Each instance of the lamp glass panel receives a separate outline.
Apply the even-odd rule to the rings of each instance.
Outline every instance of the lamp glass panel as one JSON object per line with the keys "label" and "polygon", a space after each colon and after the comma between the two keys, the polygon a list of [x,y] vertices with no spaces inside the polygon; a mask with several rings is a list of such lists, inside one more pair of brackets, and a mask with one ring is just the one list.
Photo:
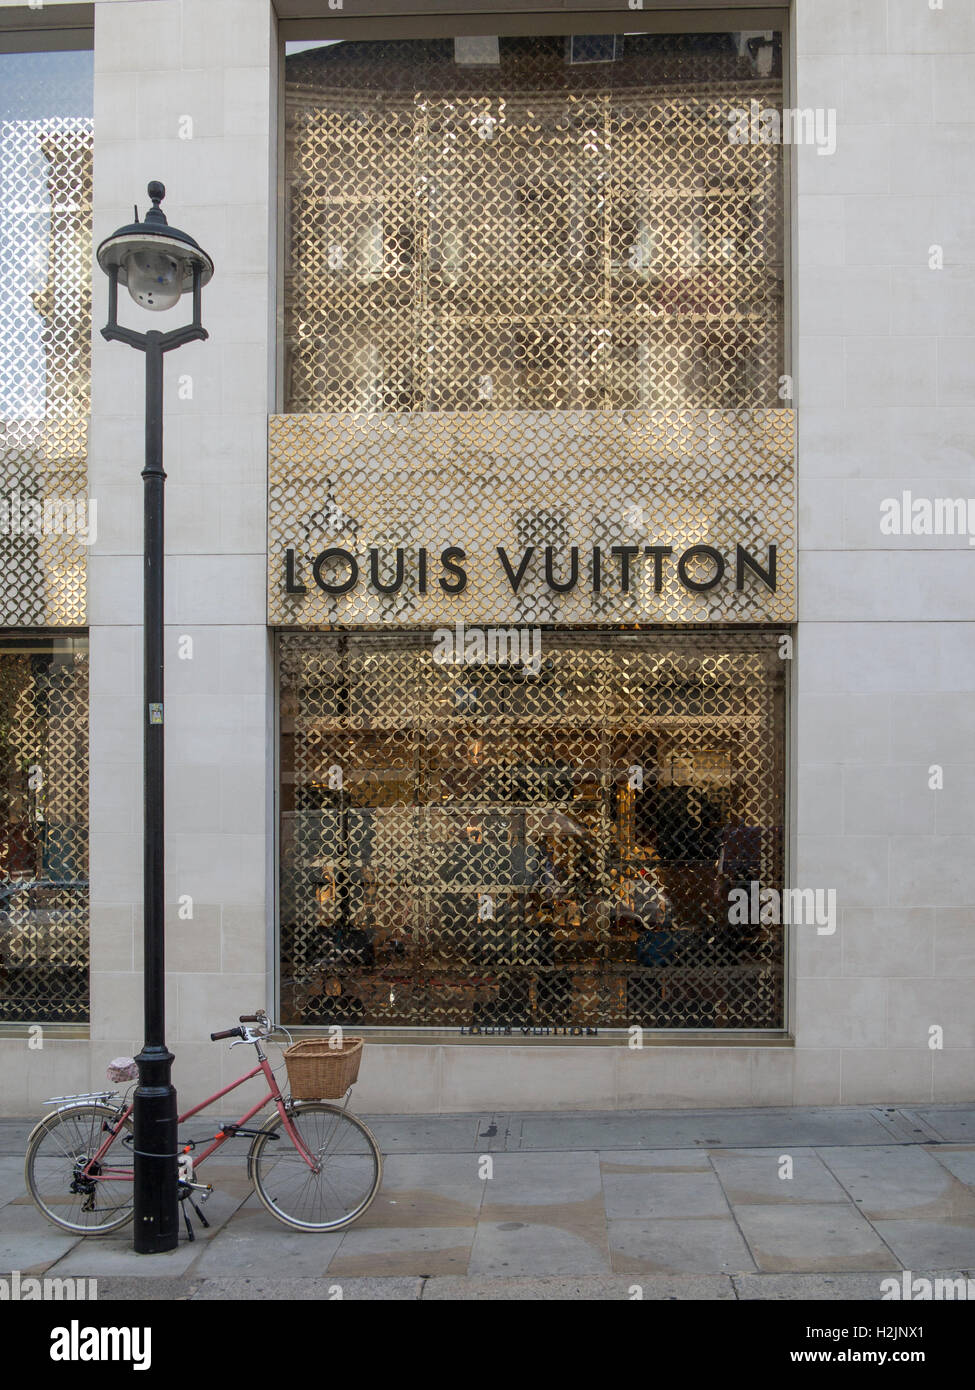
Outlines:
{"label": "lamp glass panel", "polygon": [[161,311],[173,307],[178,301],[182,293],[183,267],[182,262],[163,252],[140,248],[129,253],[125,260],[128,290],[133,300],[144,308],[154,311]]}

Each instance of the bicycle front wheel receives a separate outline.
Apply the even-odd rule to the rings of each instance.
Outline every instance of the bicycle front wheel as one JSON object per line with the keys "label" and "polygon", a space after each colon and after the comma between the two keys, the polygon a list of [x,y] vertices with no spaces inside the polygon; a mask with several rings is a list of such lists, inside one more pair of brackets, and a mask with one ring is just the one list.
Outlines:
{"label": "bicycle front wheel", "polygon": [[107,1105],[93,1103],[73,1106],[55,1112],[42,1119],[29,1136],[25,1158],[25,1177],[31,1198],[48,1219],[73,1234],[95,1235],[117,1230],[133,1218],[133,1158],[131,1147],[122,1145],[122,1137],[133,1132],[131,1117],[123,1121],[122,1129],[97,1165],[88,1166],[109,1135],[109,1126],[117,1125],[121,1113]]}
{"label": "bicycle front wheel", "polygon": [[289,1118],[315,1165],[311,1168],[293,1144],[279,1114],[272,1115],[255,1140],[249,1155],[249,1169],[260,1201],[272,1215],[289,1226],[304,1231],[337,1231],[351,1224],[366,1211],[378,1191],[382,1176],[382,1157],[375,1137],[363,1122],[341,1108],[323,1102],[295,1103]]}

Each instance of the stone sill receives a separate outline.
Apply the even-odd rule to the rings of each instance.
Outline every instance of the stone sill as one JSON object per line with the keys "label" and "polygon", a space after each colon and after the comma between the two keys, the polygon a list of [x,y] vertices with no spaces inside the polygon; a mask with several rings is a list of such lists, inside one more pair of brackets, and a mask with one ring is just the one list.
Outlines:
{"label": "stone sill", "polygon": [[33,1023],[23,1022],[0,1022],[0,1040],[7,1038],[21,1038],[29,1040],[33,1036],[29,1030],[39,1027],[43,1029],[42,1036],[46,1039],[71,1039],[90,1040],[90,1025],[86,1023],[47,1023],[38,1021]]}
{"label": "stone sill", "polygon": [[[536,1035],[513,1030],[510,1035],[488,1034],[463,1035],[452,1030],[388,1030],[351,1027],[344,1030],[351,1036],[362,1036],[366,1043],[403,1046],[482,1046],[486,1045],[523,1046],[628,1047],[629,1036],[626,1030],[607,1030],[596,1036],[574,1036],[567,1033]],[[795,1037],[783,1031],[723,1031],[719,1030],[655,1031],[646,1030],[643,1036],[643,1050],[660,1047],[753,1047],[795,1048]],[[289,1027],[289,1032],[297,1039],[321,1034],[326,1025]]]}

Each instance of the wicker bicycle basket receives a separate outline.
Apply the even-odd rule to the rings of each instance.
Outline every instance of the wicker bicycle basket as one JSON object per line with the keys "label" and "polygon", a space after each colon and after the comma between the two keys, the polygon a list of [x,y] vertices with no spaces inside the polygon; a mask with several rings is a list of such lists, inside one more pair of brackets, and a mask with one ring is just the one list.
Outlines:
{"label": "wicker bicycle basket", "polygon": [[361,1060],[363,1041],[362,1037],[344,1037],[340,1045],[333,1045],[334,1041],[326,1038],[311,1038],[302,1040],[287,1048],[284,1053],[292,1099],[314,1099],[341,1098],[357,1079]]}

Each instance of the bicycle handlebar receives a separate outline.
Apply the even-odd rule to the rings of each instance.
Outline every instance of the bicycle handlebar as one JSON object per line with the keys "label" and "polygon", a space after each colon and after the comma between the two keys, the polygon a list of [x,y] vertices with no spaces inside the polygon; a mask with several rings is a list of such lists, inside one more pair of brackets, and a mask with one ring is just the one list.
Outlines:
{"label": "bicycle handlebar", "polygon": [[233,1038],[250,1041],[256,1041],[258,1037],[265,1038],[277,1030],[265,1011],[261,1010],[253,1014],[239,1016],[240,1025],[258,1025],[257,1033],[251,1034],[251,1029],[245,1026],[237,1027],[210,1033],[211,1041]]}

